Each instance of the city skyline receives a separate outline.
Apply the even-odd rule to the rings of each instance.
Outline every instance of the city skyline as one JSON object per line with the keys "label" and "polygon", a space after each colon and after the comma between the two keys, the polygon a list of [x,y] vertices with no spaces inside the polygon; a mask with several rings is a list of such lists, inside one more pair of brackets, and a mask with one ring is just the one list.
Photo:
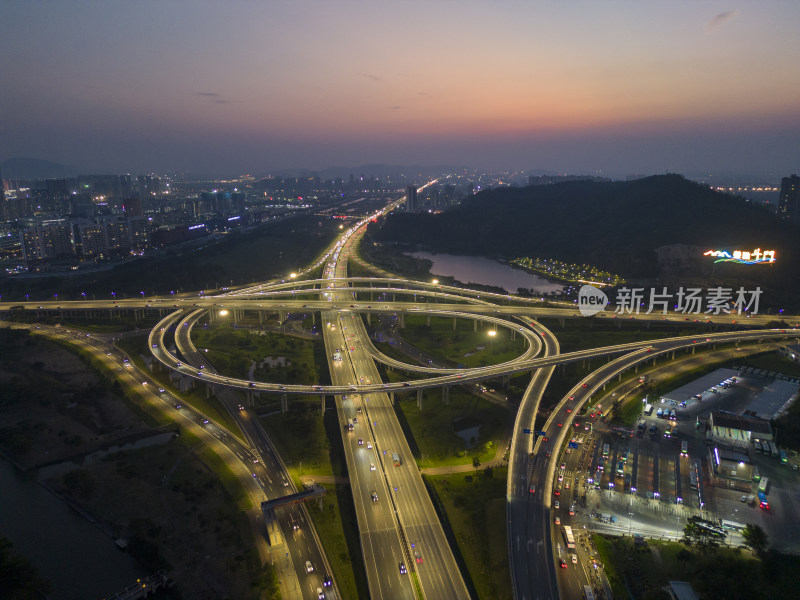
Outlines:
{"label": "city skyline", "polygon": [[4,116],[0,160],[25,155],[100,172],[188,171],[227,174],[367,164],[452,164],[491,169],[539,169],[616,177],[634,173],[747,173],[775,176],[796,172],[800,134],[800,78],[794,65],[800,42],[793,33],[800,7],[792,3],[673,3],[573,2],[566,6],[522,2],[416,3],[393,4],[351,1],[332,3],[226,4],[173,2],[168,4],[94,3],[7,4],[0,22],[0,50],[6,57],[0,107]]}

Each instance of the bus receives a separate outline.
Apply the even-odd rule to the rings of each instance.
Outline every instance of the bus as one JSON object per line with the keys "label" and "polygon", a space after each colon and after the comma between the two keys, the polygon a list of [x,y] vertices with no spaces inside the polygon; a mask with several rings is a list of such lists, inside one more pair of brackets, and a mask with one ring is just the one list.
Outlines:
{"label": "bus", "polygon": [[652,414],[653,410],[653,406],[650,404],[646,404],[644,411],[644,414],[648,416]]}
{"label": "bus", "polygon": [[609,444],[607,443],[605,443],[603,447],[603,449],[602,453],[603,457],[607,457],[609,454]]}
{"label": "bus", "polygon": [[696,469],[690,469],[690,488],[693,490],[697,490],[698,486],[698,478],[697,474]]}
{"label": "bus", "polygon": [[768,477],[764,477],[760,480],[758,490],[761,494],[762,493],[766,494],[768,489],[769,481]]}
{"label": "bus", "polygon": [[785,464],[786,463],[788,463],[788,457],[785,451],[786,450],[779,450],[779,457],[781,462]]}
{"label": "bus", "polygon": [[595,596],[593,592],[591,587],[588,585],[584,585],[583,588],[583,599],[586,600],[595,600]]}
{"label": "bus", "polygon": [[681,455],[684,456],[688,456],[688,442],[685,440],[681,442]]}
{"label": "bus", "polygon": [[616,471],[617,476],[622,477],[624,476],[624,464],[625,464],[623,460],[619,460]]}
{"label": "bus", "polygon": [[563,526],[563,532],[566,545],[567,549],[575,549],[576,547],[575,540],[570,526]]}

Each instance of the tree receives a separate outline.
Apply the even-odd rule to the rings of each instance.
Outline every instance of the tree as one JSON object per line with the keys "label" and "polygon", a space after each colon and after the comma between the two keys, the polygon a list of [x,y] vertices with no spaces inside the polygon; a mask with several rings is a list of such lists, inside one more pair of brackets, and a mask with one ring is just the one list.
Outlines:
{"label": "tree", "polygon": [[755,554],[761,558],[765,557],[768,547],[768,536],[759,525],[747,524],[742,533],[744,540],[744,544],[752,550]]}
{"label": "tree", "polygon": [[706,554],[715,549],[725,541],[726,533],[718,527],[712,522],[697,516],[693,516],[688,519],[687,524],[684,529],[684,536],[681,541],[688,546],[693,546],[697,548],[701,554]]}
{"label": "tree", "polygon": [[472,463],[473,466],[477,473],[477,471],[481,463],[479,457],[477,456],[473,456]]}

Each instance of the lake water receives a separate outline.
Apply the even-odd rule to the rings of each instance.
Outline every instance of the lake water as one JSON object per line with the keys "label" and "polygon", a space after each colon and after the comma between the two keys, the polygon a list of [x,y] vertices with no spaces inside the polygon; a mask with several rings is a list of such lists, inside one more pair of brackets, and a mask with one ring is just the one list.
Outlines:
{"label": "lake water", "polygon": [[463,283],[476,283],[500,287],[513,294],[517,293],[518,288],[525,288],[533,290],[539,294],[545,294],[563,290],[564,286],[560,284],[551,282],[541,277],[485,257],[451,255],[442,253],[434,254],[427,252],[413,252],[410,256],[430,260],[433,264],[430,270],[432,274],[450,276]]}
{"label": "lake water", "polygon": [[54,590],[47,597],[51,600],[93,600],[111,596],[135,582],[137,578],[145,575],[132,557],[120,551],[112,539],[70,508],[37,482],[35,472],[21,473],[7,461],[0,458],[0,535],[12,541],[14,552],[29,559],[41,576],[51,581]]}

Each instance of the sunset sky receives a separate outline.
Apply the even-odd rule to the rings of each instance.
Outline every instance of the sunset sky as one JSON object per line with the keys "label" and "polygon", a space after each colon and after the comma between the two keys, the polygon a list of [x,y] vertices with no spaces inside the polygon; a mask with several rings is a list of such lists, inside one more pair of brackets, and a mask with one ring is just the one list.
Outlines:
{"label": "sunset sky", "polygon": [[786,174],[800,170],[800,3],[794,0],[735,2],[689,0],[415,1],[299,0],[30,2],[7,0],[0,3],[0,160],[18,156],[42,158],[101,172],[186,171],[220,174],[263,173],[289,167],[357,166],[365,163],[462,165],[489,169],[508,168],[619,175],[656,172]]}

